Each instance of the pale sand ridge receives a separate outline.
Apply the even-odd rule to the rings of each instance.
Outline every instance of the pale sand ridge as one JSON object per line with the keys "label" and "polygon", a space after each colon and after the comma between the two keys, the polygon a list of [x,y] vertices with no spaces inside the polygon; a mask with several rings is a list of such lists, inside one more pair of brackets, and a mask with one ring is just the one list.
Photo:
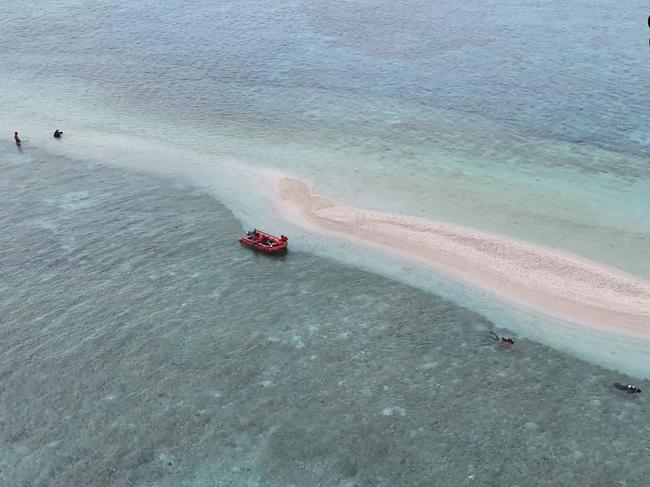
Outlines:
{"label": "pale sand ridge", "polygon": [[419,218],[376,211],[339,206],[329,199],[312,194],[308,185],[297,179],[285,177],[277,182],[278,208],[296,224],[343,238],[352,238],[419,261],[462,280],[553,316],[589,327],[634,336],[650,337],[650,282],[566,252],[522,241],[449,224],[430,221]]}

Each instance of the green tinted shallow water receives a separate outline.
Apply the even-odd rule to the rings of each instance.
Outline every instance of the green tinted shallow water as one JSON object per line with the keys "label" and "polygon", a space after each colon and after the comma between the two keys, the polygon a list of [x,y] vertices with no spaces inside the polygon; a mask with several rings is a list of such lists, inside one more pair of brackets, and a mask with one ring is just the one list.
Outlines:
{"label": "green tinted shallow water", "polygon": [[[604,149],[591,145],[535,136],[479,116],[418,106],[388,98],[363,99],[302,91],[300,96],[324,107],[312,120],[281,123],[221,119],[217,114],[211,124],[171,117],[151,118],[151,106],[137,102],[130,111],[109,109],[103,96],[91,92],[70,111],[67,101],[40,96],[23,85],[14,85],[23,100],[17,108],[13,90],[0,95],[9,108],[4,115],[6,126],[26,112],[35,113],[24,133],[43,146],[52,123],[67,129],[66,145],[77,148],[75,156],[116,162],[124,148],[103,144],[101,154],[92,149],[102,143],[95,135],[137,136],[143,143],[128,141],[127,145],[162,146],[148,154],[142,150],[140,160],[132,156],[129,166],[157,171],[152,161],[171,145],[178,157],[165,156],[181,177],[190,157],[218,165],[225,159],[281,170],[310,181],[315,190],[349,205],[385,210],[450,222],[519,238],[570,251],[643,277],[650,277],[650,197],[650,164],[647,157]],[[228,205],[237,215],[249,204],[245,190],[237,197],[229,198]],[[338,125],[333,120],[350,114],[368,114]],[[50,88],[62,93],[70,88],[57,80]],[[217,194],[223,193],[218,177],[213,181]],[[45,108],[55,115],[54,121],[40,112]],[[278,96],[272,92],[264,92],[261,98]],[[79,84],[73,93],[86,89]],[[77,149],[82,145],[89,149],[85,152]]]}
{"label": "green tinted shallow water", "polygon": [[[200,0],[188,6],[172,0],[162,8],[129,2],[68,3],[30,2],[2,17],[0,41],[12,48],[0,51],[0,69],[4,75],[0,125],[33,138],[60,126],[75,144],[92,132],[125,134],[160,140],[196,151],[215,162],[227,157],[290,171],[311,180],[316,189],[346,202],[469,225],[566,249],[645,277],[650,276],[650,164],[648,158],[650,116],[644,108],[650,67],[643,56],[644,2],[634,0],[615,10],[608,2],[525,4],[479,0],[426,4],[417,0],[395,3],[267,1],[211,2]],[[238,215],[247,202],[231,199],[227,205]],[[111,160],[110,149],[101,154]]]}
{"label": "green tinted shallow water", "polygon": [[[495,300],[489,293],[470,291],[414,265],[307,236],[276,217],[261,198],[250,196],[250,178],[227,173],[227,160],[290,172],[312,182],[315,189],[344,203],[448,221],[567,249],[647,278],[650,274],[650,176],[648,127],[645,3],[635,0],[613,9],[610,2],[524,4],[498,1],[422,2],[264,1],[169,1],[159,5],[148,2],[27,2],[4,9],[0,19],[1,125],[8,137],[0,145],[0,463],[0,483],[13,486],[128,485],[526,485],[611,484],[644,485],[649,455],[643,442],[648,424],[646,396],[620,397],[610,384],[634,379],[576,360],[575,356],[644,377],[648,369],[642,345],[567,328]],[[262,225],[290,230],[293,251],[285,259],[265,260],[233,245],[242,224]],[[494,326],[570,352],[568,356],[519,337],[513,351],[497,350],[484,336]],[[26,141],[19,154],[9,138],[18,129]],[[57,126],[66,134],[59,144],[49,136]]]}
{"label": "green tinted shallow water", "polygon": [[612,484],[622,479],[635,486],[649,475],[650,455],[644,443],[650,421],[646,396],[620,396],[610,382],[632,380],[522,339],[514,349],[501,349],[485,338],[494,323],[448,301],[385,278],[296,251],[278,259],[268,259],[235,245],[241,226],[223,206],[203,192],[145,174],[60,158],[2,159],[2,214],[0,296],[1,312],[0,477],[4,485],[28,486],[111,485],[161,486],[254,485],[504,485]]}

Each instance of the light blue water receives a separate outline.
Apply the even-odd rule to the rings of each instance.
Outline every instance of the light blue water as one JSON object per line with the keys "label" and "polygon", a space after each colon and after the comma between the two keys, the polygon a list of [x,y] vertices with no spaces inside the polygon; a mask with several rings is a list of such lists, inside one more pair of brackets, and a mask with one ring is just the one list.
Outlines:
{"label": "light blue water", "polygon": [[646,443],[650,422],[646,396],[626,397],[611,387],[611,382],[633,380],[520,338],[513,349],[499,349],[485,335],[495,324],[446,300],[387,279],[301,252],[290,252],[285,258],[268,259],[232,245],[242,228],[225,208],[204,192],[144,174],[77,160],[33,157],[15,163],[1,158],[0,268],[0,484],[15,487],[88,485],[123,486],[339,485],[576,485],[615,484],[642,485],[650,472]]}
{"label": "light blue water", "polygon": [[614,10],[609,2],[527,4],[523,2],[405,2],[398,7],[388,2],[218,2],[167,3],[164,7],[142,2],[29,3],[3,17],[0,62],[5,79],[2,94],[5,126],[45,134],[54,126],[66,127],[70,135],[89,137],[89,130],[157,138],[197,150],[209,158],[230,157],[290,171],[311,180],[318,190],[360,206],[370,206],[461,223],[565,248],[644,276],[649,276],[650,177],[647,129],[650,121],[643,102],[650,74],[647,59],[643,2],[632,2]]}
{"label": "light blue water", "polygon": [[[7,485],[479,485],[640,484],[650,464],[643,440],[648,422],[645,397],[621,398],[610,390],[611,381],[633,381],[523,339],[512,353],[501,353],[481,339],[490,327],[506,327],[565,351],[561,337],[546,338],[544,323],[403,264],[323,245],[293,231],[294,253],[279,262],[257,258],[231,245],[242,224],[282,225],[267,209],[221,170],[226,159],[286,171],[311,180],[316,190],[350,204],[449,221],[564,248],[644,277],[650,277],[650,115],[645,106],[650,76],[645,3],[478,1],[461,2],[299,1],[86,2],[65,0],[3,4],[0,22],[0,122],[8,137],[0,144],[1,308],[0,479]],[[583,355],[601,364],[636,371],[629,344],[610,343],[606,356]],[[377,269],[435,293],[431,295],[357,269]],[[14,129],[27,140],[20,153],[9,140]],[[66,133],[60,144],[49,137],[57,126]],[[588,340],[567,334],[565,342]],[[200,183],[212,197],[188,183]]]}

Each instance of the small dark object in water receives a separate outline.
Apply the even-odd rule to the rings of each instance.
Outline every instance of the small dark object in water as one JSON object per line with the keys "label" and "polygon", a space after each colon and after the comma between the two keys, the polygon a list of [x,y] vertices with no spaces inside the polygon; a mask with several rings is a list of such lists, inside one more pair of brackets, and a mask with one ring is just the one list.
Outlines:
{"label": "small dark object in water", "polygon": [[21,139],[19,137],[18,132],[14,132],[14,140],[17,146],[21,147]]}
{"label": "small dark object in water", "polygon": [[512,345],[514,344],[514,340],[512,338],[504,336],[502,337],[497,334],[493,331],[490,331],[489,337],[493,340],[500,344],[508,345]]}
{"label": "small dark object in water", "polygon": [[642,392],[640,388],[636,386],[632,385],[625,385],[618,383],[614,383],[613,385],[618,389],[624,391],[629,394],[636,393],[640,393]]}
{"label": "small dark object in water", "polygon": [[61,137],[63,134],[63,132],[56,129],[53,135],[54,138],[61,138]]}

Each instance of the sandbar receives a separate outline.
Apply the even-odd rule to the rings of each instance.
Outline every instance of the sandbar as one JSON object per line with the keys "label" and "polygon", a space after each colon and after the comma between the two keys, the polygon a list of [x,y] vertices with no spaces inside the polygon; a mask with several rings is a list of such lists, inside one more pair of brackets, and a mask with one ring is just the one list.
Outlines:
{"label": "sandbar", "polygon": [[328,198],[313,194],[308,183],[292,177],[281,177],[276,181],[274,199],[278,210],[299,227],[338,238],[378,247],[384,251],[411,259],[458,280],[551,316],[589,328],[641,338],[650,338],[650,282],[619,270],[564,251],[505,236],[488,233],[474,229],[411,216],[343,206]]}

